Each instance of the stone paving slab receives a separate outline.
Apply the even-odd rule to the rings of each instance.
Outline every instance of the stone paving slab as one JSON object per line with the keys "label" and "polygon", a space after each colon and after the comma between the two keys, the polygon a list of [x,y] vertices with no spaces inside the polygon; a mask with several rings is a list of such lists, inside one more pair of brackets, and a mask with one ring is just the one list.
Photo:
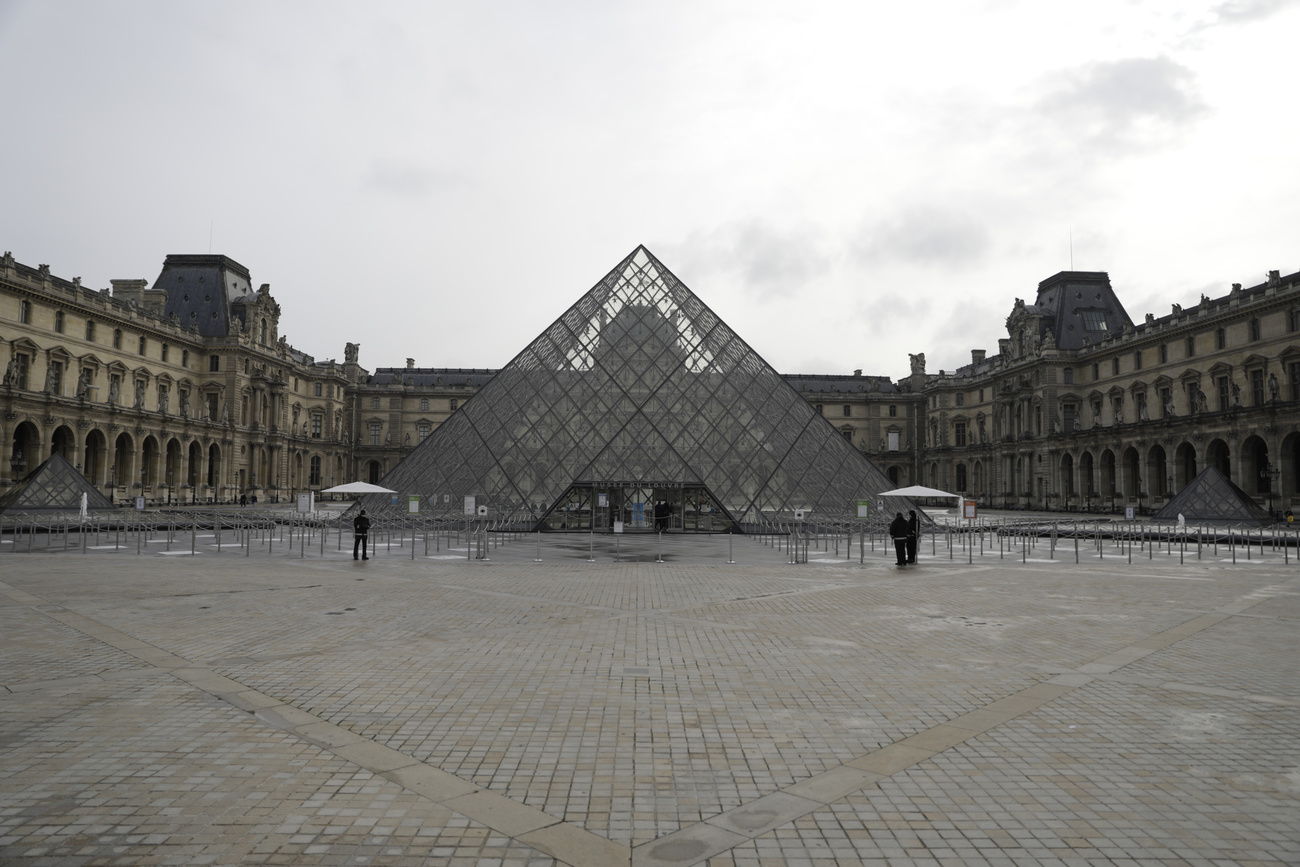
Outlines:
{"label": "stone paving slab", "polygon": [[1026,560],[939,550],[906,570],[890,567],[883,549],[790,566],[781,551],[746,538],[596,540],[592,564],[580,537],[493,547],[489,562],[435,559],[397,546],[362,564],[334,551],[313,558],[232,547],[184,558],[110,551],[0,555],[0,862],[20,864],[242,864],[596,865],[1297,863],[1300,855],[1300,655],[1294,640],[1300,567],[1269,551],[1246,562],[1102,556],[1049,560],[1041,546]]}

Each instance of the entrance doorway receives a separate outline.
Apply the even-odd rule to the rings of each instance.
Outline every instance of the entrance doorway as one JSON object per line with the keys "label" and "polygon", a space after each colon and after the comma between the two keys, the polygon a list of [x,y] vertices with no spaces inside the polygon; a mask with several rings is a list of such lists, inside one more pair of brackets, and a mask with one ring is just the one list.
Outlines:
{"label": "entrance doorway", "polygon": [[740,531],[736,521],[703,485],[669,482],[580,482],[572,484],[543,516],[539,524],[540,530],[559,531],[646,533],[711,533]]}

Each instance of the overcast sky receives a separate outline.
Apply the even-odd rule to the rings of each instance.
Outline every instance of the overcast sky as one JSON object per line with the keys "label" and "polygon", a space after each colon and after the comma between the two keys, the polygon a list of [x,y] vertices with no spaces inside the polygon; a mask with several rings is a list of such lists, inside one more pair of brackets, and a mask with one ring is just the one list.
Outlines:
{"label": "overcast sky", "polygon": [[1300,4],[1291,0],[815,2],[177,2],[0,2],[3,111],[0,249],[97,289],[115,278],[156,278],[166,253],[225,253],[243,264],[283,305],[282,334],[316,358],[342,357],[345,341],[360,342],[363,366],[500,367],[642,242],[780,372],[908,374],[908,353],[925,352],[930,373],[968,363],[972,347],[995,352],[1015,297],[1033,300],[1038,282],[1063,269],[1105,270],[1134,320],[1263,279],[1267,269],[1300,270]]}

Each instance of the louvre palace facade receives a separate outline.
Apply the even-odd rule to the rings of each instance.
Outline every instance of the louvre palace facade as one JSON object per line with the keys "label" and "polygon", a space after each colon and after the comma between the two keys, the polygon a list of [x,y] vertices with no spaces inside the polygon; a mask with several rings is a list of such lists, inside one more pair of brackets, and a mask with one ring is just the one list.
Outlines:
{"label": "louvre palace facade", "polygon": [[[806,430],[831,431],[896,485],[922,484],[968,494],[988,507],[1103,511],[1157,508],[1206,466],[1213,465],[1267,508],[1291,508],[1300,486],[1300,274],[1269,273],[1263,282],[1134,323],[1103,272],[1063,272],[1041,282],[1032,304],[1015,299],[996,353],[972,349],[970,365],[929,373],[922,353],[910,357],[910,374],[900,379],[874,374],[780,374],[781,381],[823,419]],[[5,255],[0,263],[0,459],[0,490],[57,451],[113,499],[145,497],[150,504],[231,502],[246,494],[267,502],[357,479],[380,482],[497,378],[498,370],[424,367],[362,368],[360,346],[347,344],[342,361],[314,359],[281,335],[282,309],[265,283],[255,290],[248,268],[224,255],[168,255],[156,280],[111,280],[111,288],[91,289]],[[717,473],[729,466],[721,443],[712,446]],[[838,474],[850,467],[840,455],[834,461]]]}

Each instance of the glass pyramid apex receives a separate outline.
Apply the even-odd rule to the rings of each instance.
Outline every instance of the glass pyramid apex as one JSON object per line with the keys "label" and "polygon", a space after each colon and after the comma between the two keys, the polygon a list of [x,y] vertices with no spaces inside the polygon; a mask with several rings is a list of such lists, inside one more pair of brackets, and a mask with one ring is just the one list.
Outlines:
{"label": "glass pyramid apex", "polygon": [[[706,488],[716,505],[745,523],[803,508],[824,517],[855,515],[855,502],[893,488],[891,482],[644,246],[639,246],[558,318],[383,478],[381,484],[405,495],[420,495],[424,513],[460,515],[465,497],[471,496],[494,512],[541,519],[574,484],[619,483],[647,486],[691,485]],[[383,496],[362,502],[372,512],[393,508]]]}

